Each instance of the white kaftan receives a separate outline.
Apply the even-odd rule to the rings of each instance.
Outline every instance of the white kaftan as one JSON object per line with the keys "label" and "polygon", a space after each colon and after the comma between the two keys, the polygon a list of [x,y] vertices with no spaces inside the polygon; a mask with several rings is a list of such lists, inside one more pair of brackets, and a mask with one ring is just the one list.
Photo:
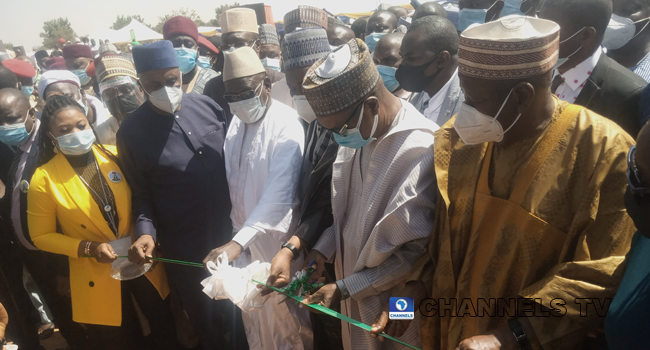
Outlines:
{"label": "white kaftan", "polygon": [[[237,266],[242,267],[256,260],[270,263],[285,242],[289,239],[293,211],[298,208],[299,202],[295,195],[300,174],[304,144],[304,131],[296,111],[274,99],[265,117],[255,123],[247,124],[234,117],[228,130],[224,147],[226,169],[232,205],[231,217],[235,234],[233,239],[245,249],[242,256],[233,263]],[[292,303],[279,303],[284,297],[275,292],[259,311],[243,312],[243,320],[250,349],[278,350],[283,349],[311,349],[313,340],[308,311],[297,307]],[[293,273],[302,266],[302,258],[291,265]]]}
{"label": "white kaftan", "polygon": [[[402,101],[402,107],[388,133],[359,150],[340,147],[333,168],[332,191],[332,204],[334,216],[334,225],[325,231],[314,248],[322,253],[330,260],[334,257],[337,278],[342,280],[352,297],[341,302],[341,309],[343,314],[370,325],[388,301],[404,283],[413,265],[427,250],[428,237],[432,231],[436,193],[436,184],[433,158],[434,131],[439,127],[418,112],[410,103]],[[344,349],[401,349],[404,347],[389,340],[382,342],[372,338],[370,332],[342,323]],[[400,339],[415,346],[421,346],[418,316]]]}

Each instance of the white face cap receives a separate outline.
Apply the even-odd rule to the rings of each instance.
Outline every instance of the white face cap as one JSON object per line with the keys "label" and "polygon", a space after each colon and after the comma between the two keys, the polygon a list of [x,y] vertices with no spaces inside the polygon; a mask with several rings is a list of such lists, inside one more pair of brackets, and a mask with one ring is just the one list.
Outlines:
{"label": "white face cap", "polygon": [[327,58],[319,67],[315,69],[314,73],[320,77],[328,79],[336,76],[343,72],[347,68],[350,63],[352,56],[351,49],[349,45],[344,45],[336,51],[329,54]]}
{"label": "white face cap", "polygon": [[254,10],[247,8],[233,8],[221,14],[221,26],[222,34],[233,32],[240,32],[238,31],[250,32],[259,34],[257,20],[257,16]]}
{"label": "white face cap", "polygon": [[223,82],[238,78],[250,76],[261,73],[265,71],[264,67],[261,62],[257,53],[252,48],[244,46],[231,52],[224,52],[224,57]]}

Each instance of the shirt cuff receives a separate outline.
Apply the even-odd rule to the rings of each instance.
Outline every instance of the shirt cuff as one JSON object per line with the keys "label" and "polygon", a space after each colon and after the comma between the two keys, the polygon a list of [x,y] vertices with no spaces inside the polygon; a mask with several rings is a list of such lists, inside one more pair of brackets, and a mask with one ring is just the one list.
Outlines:
{"label": "shirt cuff", "polygon": [[[243,250],[247,249],[254,241],[260,232],[257,230],[249,226],[246,226],[237,233],[232,240],[241,245]],[[281,247],[274,247],[279,249]]]}
{"label": "shirt cuff", "polygon": [[318,251],[325,256],[328,262],[331,261],[336,252],[336,239],[333,233],[333,227],[329,227],[331,228],[326,229],[312,249],[314,249]]}
{"label": "shirt cuff", "polygon": [[349,294],[353,297],[358,300],[370,295],[378,294],[374,289],[371,284],[367,277],[362,273],[355,273],[343,279],[342,280],[347,288]]}
{"label": "shirt cuff", "polygon": [[138,220],[136,223],[135,227],[134,234],[136,240],[142,236],[145,235],[150,235],[155,240],[153,241],[157,241],[156,229],[151,221]]}

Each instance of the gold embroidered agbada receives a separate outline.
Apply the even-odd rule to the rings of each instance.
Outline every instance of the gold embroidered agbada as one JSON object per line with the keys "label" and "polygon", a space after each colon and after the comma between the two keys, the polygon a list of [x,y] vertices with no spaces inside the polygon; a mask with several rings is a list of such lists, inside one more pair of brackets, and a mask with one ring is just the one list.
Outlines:
{"label": "gold embroidered agbada", "polygon": [[582,341],[586,330],[603,323],[591,305],[586,317],[580,317],[580,305],[575,303],[575,298],[613,298],[624,271],[624,257],[629,248],[635,228],[624,207],[623,197],[626,187],[626,154],[634,140],[614,123],[590,111],[560,101],[554,97],[555,109],[552,121],[547,125],[539,138],[519,142],[503,149],[494,144],[465,145],[453,128],[454,117],[436,133],[435,150],[435,163],[439,192],[435,223],[429,246],[429,263],[419,273],[431,288],[431,298],[457,299],[457,308],[464,298],[470,298],[473,305],[464,317],[424,317],[421,324],[424,349],[454,350],[462,340],[505,325],[509,317],[474,317],[479,298],[540,298],[547,308],[552,299],[559,298],[566,300],[566,314],[562,317],[531,317],[531,322],[542,345],[549,350]]}

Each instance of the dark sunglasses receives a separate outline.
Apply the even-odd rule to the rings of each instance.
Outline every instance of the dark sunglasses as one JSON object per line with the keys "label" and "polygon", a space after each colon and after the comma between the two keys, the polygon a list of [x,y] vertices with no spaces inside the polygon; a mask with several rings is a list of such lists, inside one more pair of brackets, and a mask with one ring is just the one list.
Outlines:
{"label": "dark sunglasses", "polygon": [[365,102],[365,99],[363,102],[356,107],[350,116],[346,121],[342,127],[333,128],[331,129],[326,129],[333,133],[337,134],[342,135],[343,132],[348,129],[348,123],[356,116],[359,109]]}
{"label": "dark sunglasses", "polygon": [[232,46],[236,49],[240,48],[245,46],[252,47],[254,46],[257,40],[257,39],[249,41],[239,42],[232,44],[224,44],[220,46],[220,50],[227,52],[229,51]]}
{"label": "dark sunglasses", "polygon": [[224,98],[227,102],[232,103],[233,103],[250,99],[255,98],[257,95],[257,91],[263,86],[264,82],[263,80],[258,87],[256,89],[252,90],[248,90],[241,93],[235,94],[224,94]]}
{"label": "dark sunglasses", "polygon": [[637,197],[643,197],[650,194],[650,187],[645,186],[641,180],[640,172],[636,164],[636,146],[632,145],[628,153],[627,160],[628,164],[627,175],[628,185],[631,192]]}

